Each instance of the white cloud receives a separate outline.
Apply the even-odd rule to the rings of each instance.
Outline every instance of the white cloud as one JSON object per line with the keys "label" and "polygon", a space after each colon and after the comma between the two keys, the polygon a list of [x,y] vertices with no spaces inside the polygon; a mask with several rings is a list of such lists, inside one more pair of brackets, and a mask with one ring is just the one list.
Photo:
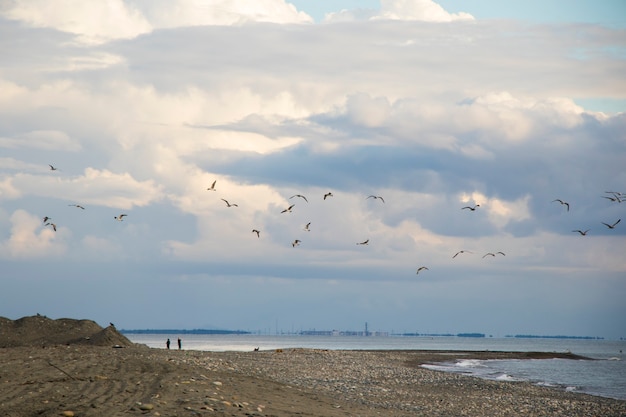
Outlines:
{"label": "white cloud", "polygon": [[412,20],[442,22],[447,22],[457,20],[473,20],[473,16],[467,13],[462,12],[457,14],[452,14],[446,11],[438,4],[431,0],[381,0],[381,9],[379,18],[401,20]]}
{"label": "white cloud", "polygon": [[[0,8],[0,12],[5,18],[21,21],[36,27],[52,28],[77,35],[79,41],[91,44],[96,44],[116,39],[128,39],[162,28],[208,25],[237,25],[249,22],[295,23],[312,23],[312,18],[283,0],[257,0],[253,2],[245,0],[169,0],[165,1],[147,0],[60,0],[52,2],[41,0],[33,0],[28,2],[7,2]],[[93,65],[93,63],[78,62],[78,66]]]}
{"label": "white cloud", "polygon": [[75,152],[80,150],[81,146],[79,142],[71,138],[64,132],[49,130],[39,130],[22,133],[13,138],[4,138],[0,137],[0,147],[9,148],[32,148],[53,151],[68,151]]}
{"label": "white cloud", "polygon": [[49,226],[45,226],[41,219],[31,214],[24,210],[17,210],[11,215],[10,220],[12,225],[9,238],[0,243],[0,256],[6,259],[15,258],[21,258],[34,259],[49,258],[60,256],[66,252],[66,246],[61,237],[66,234],[66,229],[58,227],[56,232]]}
{"label": "white cloud", "polygon": [[373,10],[360,9],[350,10],[342,10],[338,12],[330,13],[325,16],[325,21],[334,23],[341,22],[370,19],[418,21],[433,22],[448,22],[460,20],[472,20],[475,18],[470,14],[465,12],[455,13],[449,13],[439,4],[431,0],[381,0],[381,7],[379,11]]}

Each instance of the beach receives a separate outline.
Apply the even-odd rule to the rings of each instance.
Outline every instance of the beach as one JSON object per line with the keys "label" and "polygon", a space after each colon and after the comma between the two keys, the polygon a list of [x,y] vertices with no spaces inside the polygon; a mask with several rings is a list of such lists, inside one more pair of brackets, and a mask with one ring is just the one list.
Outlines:
{"label": "beach", "polygon": [[555,388],[534,385],[528,382],[494,381],[428,369],[420,366],[460,359],[581,359],[572,353],[427,350],[335,350],[300,348],[214,352],[178,349],[174,339],[171,349],[159,349],[133,343],[118,331],[112,323],[104,328],[90,320],[52,319],[37,315],[14,320],[0,317],[0,415],[4,417],[59,416],[224,416],[290,417],[295,416],[358,416],[363,417],[386,416],[622,416],[626,415],[626,401],[570,392]]}
{"label": "beach", "polygon": [[520,357],[528,354],[511,352],[354,351],[331,351],[308,349],[248,352],[209,352],[157,349],[140,346],[119,347],[86,345],[55,345],[43,347],[24,346],[0,349],[0,415],[9,417],[74,415],[79,416],[151,415],[156,416],[357,416],[367,417],[378,416],[621,416],[626,415],[626,402],[532,385],[524,382],[490,381],[420,368],[419,364],[448,360],[454,357],[491,358]]}

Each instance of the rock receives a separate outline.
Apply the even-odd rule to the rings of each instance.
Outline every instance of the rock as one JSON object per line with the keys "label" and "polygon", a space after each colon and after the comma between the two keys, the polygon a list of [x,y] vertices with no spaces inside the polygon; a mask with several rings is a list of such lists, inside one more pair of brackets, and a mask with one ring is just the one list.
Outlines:
{"label": "rock", "polygon": [[139,405],[139,409],[143,411],[148,411],[153,409],[155,407],[151,404],[147,403],[145,404],[143,404]]}

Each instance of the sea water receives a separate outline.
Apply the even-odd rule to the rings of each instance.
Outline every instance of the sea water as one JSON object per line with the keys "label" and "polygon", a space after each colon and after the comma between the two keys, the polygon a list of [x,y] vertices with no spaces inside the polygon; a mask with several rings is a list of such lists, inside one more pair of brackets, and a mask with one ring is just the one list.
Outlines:
{"label": "sea water", "polygon": [[146,345],[153,348],[166,348],[165,342],[169,337],[172,349],[177,349],[177,339],[181,337],[183,349],[218,352],[231,351],[273,350],[277,349],[300,348],[339,350],[458,350],[481,351],[550,352],[568,352],[594,359],[592,360],[550,359],[498,360],[468,360],[462,359],[434,364],[422,365],[426,368],[447,372],[460,373],[486,379],[506,381],[526,381],[539,385],[617,399],[626,400],[626,353],[626,341],[574,339],[430,337],[404,337],[400,336],[376,337],[349,336],[253,335],[140,334],[125,334],[132,342]]}

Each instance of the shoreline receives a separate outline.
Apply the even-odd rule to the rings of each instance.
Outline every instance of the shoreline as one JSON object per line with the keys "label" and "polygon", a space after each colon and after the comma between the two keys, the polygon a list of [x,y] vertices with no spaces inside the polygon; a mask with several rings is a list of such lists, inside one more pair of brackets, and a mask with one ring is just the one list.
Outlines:
{"label": "shoreline", "polygon": [[539,352],[380,350],[331,350],[295,348],[249,352],[212,352],[189,350],[168,350],[138,345],[116,349],[100,346],[57,345],[45,347],[17,347],[0,349],[0,414],[10,417],[37,415],[58,416],[67,411],[79,416],[141,415],[167,416],[171,415],[284,417],[291,416],[446,416],[515,416],[585,416],[589,415],[626,416],[626,401],[538,386],[528,382],[492,381],[470,376],[426,369],[420,365],[460,359],[533,359],[552,358],[583,359],[571,353]]}

